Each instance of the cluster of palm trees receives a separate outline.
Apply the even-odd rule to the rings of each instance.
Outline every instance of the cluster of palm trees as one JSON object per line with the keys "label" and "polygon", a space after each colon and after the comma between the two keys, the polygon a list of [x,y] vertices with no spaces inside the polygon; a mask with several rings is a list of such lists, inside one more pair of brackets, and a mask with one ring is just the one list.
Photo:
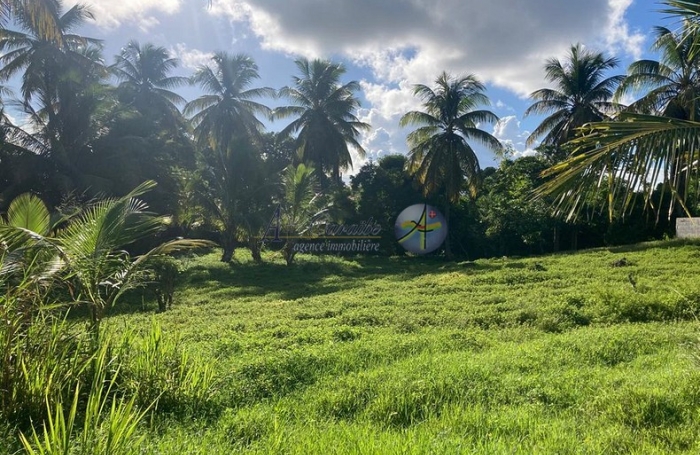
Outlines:
{"label": "cluster of palm trees", "polygon": [[[691,213],[686,201],[699,183],[698,172],[700,137],[700,0],[665,0],[665,13],[679,18],[677,30],[656,26],[656,37],[652,50],[660,53],[660,60],[640,60],[630,65],[626,75],[607,75],[619,65],[619,61],[579,45],[572,46],[565,60],[549,59],[544,66],[546,78],[554,87],[537,90],[530,95],[533,102],[524,115],[546,115],[527,140],[528,147],[538,144],[537,151],[552,165],[544,174],[548,179],[534,194],[552,201],[556,215],[574,220],[584,208],[607,209],[609,219],[629,213],[640,204],[653,210],[657,218]],[[465,140],[476,140],[497,151],[500,146],[495,139],[474,126],[498,119],[489,111],[474,110],[480,104],[488,104],[481,84],[471,76],[453,79],[444,74],[436,80],[436,90],[418,84],[414,92],[424,100],[425,112],[410,112],[402,118],[402,125],[421,125],[407,137],[410,147],[410,166],[428,194],[441,190],[453,204],[459,199],[460,192],[466,189],[474,191],[478,185],[478,160]],[[639,98],[625,107],[623,99],[637,94]]]}
{"label": "cluster of palm trees", "polygon": [[[358,119],[358,82],[340,83],[345,67],[325,60],[297,60],[298,75],[282,90],[255,86],[259,68],[249,56],[217,53],[190,78],[172,75],[179,63],[162,47],[130,41],[109,66],[103,62],[100,41],[72,32],[92,14],[81,4],[63,12],[62,0],[4,0],[0,5],[0,81],[21,77],[20,95],[13,100],[4,87],[0,135],[0,209],[18,194],[33,190],[55,208],[105,194],[124,194],[148,178],[159,181],[161,192],[150,201],[155,211],[177,213],[183,222],[202,222],[202,216],[220,231],[224,262],[230,260],[237,242],[245,240],[258,259],[260,242],[256,240],[273,210],[291,191],[280,188],[284,168],[306,163],[303,175],[315,172],[316,187],[326,190],[342,187],[341,173],[352,165],[351,150],[364,157],[359,136],[371,127]],[[665,0],[669,12],[683,19],[678,30],[658,28],[655,48],[661,55],[660,61],[644,60],[632,63],[627,75],[607,76],[619,62],[579,45],[572,46],[566,60],[550,59],[545,63],[546,77],[555,87],[535,91],[526,114],[547,116],[528,138],[552,164],[547,182],[537,192],[553,199],[557,213],[575,217],[587,204],[604,203],[612,217],[616,210],[628,211],[639,198],[653,208],[684,206],[698,160],[696,149],[700,90],[700,0]],[[504,146],[481,127],[499,120],[489,109],[484,85],[473,75],[455,77],[443,72],[432,87],[416,84],[413,93],[423,101],[423,110],[406,113],[399,124],[416,128],[408,136],[409,154],[406,168],[427,195],[443,199],[447,212],[466,193],[475,194],[482,173],[472,143],[476,141],[497,152]],[[205,93],[189,103],[172,90],[194,83]],[[293,119],[279,134],[265,133],[264,119]],[[22,112],[28,119],[22,127],[10,122],[9,107]],[[285,97],[291,105],[271,109],[262,102],[273,97]],[[647,90],[627,107],[621,103],[626,97]],[[671,194],[665,206],[662,197]]]}
{"label": "cluster of palm trees", "polygon": [[[530,136],[530,143],[544,134],[543,144],[553,146],[559,153],[557,163],[545,173],[551,179],[536,192],[541,196],[550,195],[554,197],[556,212],[571,219],[590,203],[606,207],[609,218],[628,213],[639,203],[653,210],[657,217],[691,214],[686,202],[693,189],[691,183],[697,184],[700,128],[700,0],[665,0],[666,13],[679,18],[677,30],[656,26],[656,37],[652,50],[660,53],[660,60],[641,60],[631,64],[626,74],[605,78],[603,73],[617,66],[617,62],[598,53],[587,52],[580,47],[573,47],[567,63],[551,60],[546,65],[548,79],[557,85],[557,90],[543,89],[533,93],[534,103],[527,113],[551,113]],[[639,97],[627,106],[620,104],[625,97],[634,95]]]}
{"label": "cluster of palm trees", "polygon": [[[172,75],[179,63],[162,47],[130,41],[109,66],[103,62],[100,41],[73,33],[91,14],[85,6],[77,5],[64,12],[62,0],[10,0],[3,2],[0,26],[0,80],[22,79],[19,96],[10,98],[3,87],[0,158],[0,209],[20,193],[35,192],[54,207],[108,194],[124,194],[147,178],[159,181],[160,193],[151,196],[151,207],[162,213],[181,212],[182,187],[191,192],[190,200],[206,213],[206,220],[222,232],[223,260],[229,261],[238,240],[245,238],[258,256],[253,240],[269,216],[275,199],[283,199],[284,192],[277,187],[284,166],[306,163],[317,170],[319,185],[324,191],[343,184],[340,173],[352,166],[351,150],[364,157],[365,152],[359,142],[360,133],[370,128],[354,115],[359,106],[357,82],[339,83],[346,70],[342,65],[324,60],[297,60],[299,75],[279,92],[267,87],[253,87],[259,76],[257,64],[248,56],[218,52],[190,78]],[[193,83],[205,93],[189,103],[172,90]],[[266,133],[263,119],[293,119],[279,135]],[[281,96],[291,103],[273,110],[261,101]],[[21,125],[12,124],[9,116],[20,112],[28,119]]]}

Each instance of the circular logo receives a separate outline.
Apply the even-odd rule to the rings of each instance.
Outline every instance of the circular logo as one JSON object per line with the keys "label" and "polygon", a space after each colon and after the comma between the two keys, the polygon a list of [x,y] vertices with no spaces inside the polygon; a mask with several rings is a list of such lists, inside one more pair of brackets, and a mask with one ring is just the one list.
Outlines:
{"label": "circular logo", "polygon": [[436,208],[426,204],[415,204],[405,209],[399,214],[394,227],[396,237],[400,244],[408,251],[415,254],[426,254],[434,251],[440,247],[446,238],[448,230],[446,219]]}

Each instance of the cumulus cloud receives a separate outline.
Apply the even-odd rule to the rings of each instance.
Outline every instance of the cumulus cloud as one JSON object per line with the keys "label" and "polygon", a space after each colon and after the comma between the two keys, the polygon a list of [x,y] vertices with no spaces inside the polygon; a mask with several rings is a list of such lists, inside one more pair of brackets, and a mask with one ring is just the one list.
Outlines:
{"label": "cumulus cloud", "polygon": [[196,69],[201,66],[210,63],[213,53],[205,52],[198,49],[190,49],[183,43],[178,43],[170,49],[171,54],[180,60],[180,61],[185,68]]}
{"label": "cumulus cloud", "polygon": [[94,13],[96,24],[102,28],[113,29],[118,27],[125,23],[134,24],[144,31],[145,31],[159,24],[161,22],[155,17],[159,14],[166,14],[170,15],[178,12],[183,0],[85,0],[83,3],[89,6],[90,10]]}
{"label": "cumulus cloud", "polygon": [[500,140],[506,147],[510,148],[513,158],[525,156],[532,156],[536,154],[535,150],[531,149],[526,146],[526,140],[530,133],[522,129],[521,123],[515,115],[500,118],[492,132],[493,136]]}
{"label": "cumulus cloud", "polygon": [[277,50],[312,57],[339,53],[368,66],[381,78],[392,81],[408,80],[424,83],[431,82],[439,68],[458,73],[475,73],[484,80],[511,90],[525,96],[542,84],[542,62],[546,57],[563,55],[570,44],[578,41],[639,55],[644,36],[630,30],[623,16],[633,0],[590,0],[586,2],[565,2],[558,0],[492,0],[488,2],[466,2],[462,0],[436,0],[432,2],[420,2],[413,0],[358,0],[351,2],[319,2],[315,0],[213,0],[211,14],[228,16],[233,21],[244,21],[259,38],[264,48]]}
{"label": "cumulus cloud", "polygon": [[609,0],[610,13],[608,17],[608,25],[606,29],[605,38],[609,51],[614,53],[621,50],[632,56],[636,60],[641,58],[642,52],[646,37],[638,31],[632,32],[624,17],[626,11],[631,5],[634,0]]}
{"label": "cumulus cloud", "polygon": [[405,81],[395,84],[374,83],[363,79],[359,84],[370,107],[359,110],[358,116],[361,121],[372,125],[373,131],[363,137],[360,144],[368,151],[368,159],[378,160],[377,159],[388,154],[407,153],[407,147],[405,139],[409,130],[399,128],[398,123],[400,117],[408,111],[421,109],[420,102],[412,93],[412,85]]}
{"label": "cumulus cloud", "polygon": [[[375,131],[364,138],[362,144],[374,154],[406,151],[405,132],[397,127],[401,114],[420,106],[412,94],[412,85],[417,83],[431,84],[441,70],[456,74],[474,73],[482,81],[510,91],[523,98],[546,84],[542,67],[545,59],[552,57],[564,58],[572,44],[580,42],[593,49],[634,58],[640,57],[645,40],[645,36],[629,27],[625,15],[634,0],[591,0],[584,2],[553,0],[491,0],[487,2],[456,0],[371,0],[339,1],[297,0],[213,0],[210,14],[245,24],[258,39],[263,49],[309,57],[340,56],[372,72],[372,81],[363,81],[361,85],[370,107],[362,111],[362,120],[375,126]],[[494,133],[504,142],[513,146],[519,155],[533,154],[524,144],[525,132],[520,131],[520,121],[514,116],[508,116],[494,127]]]}

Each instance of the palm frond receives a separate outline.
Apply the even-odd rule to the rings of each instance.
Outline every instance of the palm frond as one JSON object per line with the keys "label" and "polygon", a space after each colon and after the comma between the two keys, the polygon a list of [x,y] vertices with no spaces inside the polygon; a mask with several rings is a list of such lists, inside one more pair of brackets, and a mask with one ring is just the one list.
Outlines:
{"label": "palm frond", "polygon": [[672,199],[670,211],[677,204],[684,207],[687,189],[681,187],[681,181],[688,178],[700,159],[700,123],[647,115],[625,113],[618,116],[614,122],[594,123],[586,126],[581,137],[572,141],[573,152],[567,160],[554,166],[544,173],[551,179],[536,190],[536,196],[552,195],[556,198],[557,212],[571,219],[575,218],[592,194],[603,190],[606,194],[609,213],[611,217],[618,208],[623,215],[629,211],[638,196],[643,198],[645,206],[650,206],[652,194],[661,182],[662,193],[669,192]]}

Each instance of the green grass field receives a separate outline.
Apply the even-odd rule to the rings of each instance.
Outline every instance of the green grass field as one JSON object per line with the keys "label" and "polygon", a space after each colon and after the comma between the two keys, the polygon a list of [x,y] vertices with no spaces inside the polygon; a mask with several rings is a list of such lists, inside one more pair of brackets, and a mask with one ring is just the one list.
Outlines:
{"label": "green grass field", "polygon": [[163,404],[142,429],[146,434],[143,453],[395,454],[542,453],[700,453],[700,350],[697,318],[700,314],[700,244],[667,242],[525,259],[506,258],[453,264],[437,258],[342,258],[302,256],[296,266],[284,267],[281,257],[267,256],[265,264],[255,264],[240,250],[235,265],[219,264],[217,253],[186,260],[172,311],[160,314],[127,308],[105,321],[113,331],[135,328],[146,331],[156,319],[168,339],[174,340],[192,357],[214,368],[212,385],[189,407],[170,410]]}

